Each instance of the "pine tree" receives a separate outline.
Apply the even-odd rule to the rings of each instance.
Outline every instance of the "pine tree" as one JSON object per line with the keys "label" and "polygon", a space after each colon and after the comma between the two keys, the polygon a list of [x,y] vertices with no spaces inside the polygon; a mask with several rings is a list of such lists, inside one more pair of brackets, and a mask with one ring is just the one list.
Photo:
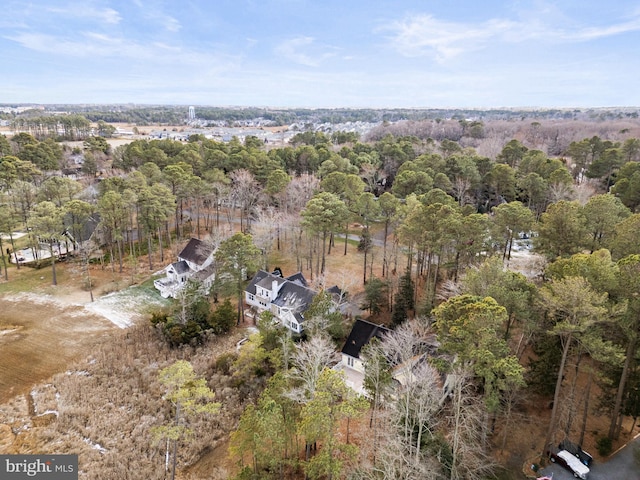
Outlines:
{"label": "pine tree", "polygon": [[400,279],[399,289],[394,299],[392,318],[393,325],[396,326],[402,323],[407,319],[409,311],[414,309],[415,305],[414,288],[414,283],[412,279],[410,270],[407,268],[404,275]]}

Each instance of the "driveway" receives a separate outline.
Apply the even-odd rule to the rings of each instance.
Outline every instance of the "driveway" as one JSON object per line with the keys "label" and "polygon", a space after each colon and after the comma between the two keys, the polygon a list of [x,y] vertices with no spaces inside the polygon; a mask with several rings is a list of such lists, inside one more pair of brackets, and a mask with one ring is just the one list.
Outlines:
{"label": "driveway", "polygon": [[[594,462],[589,473],[588,480],[640,480],[640,466],[635,461],[633,453],[634,449],[640,449],[640,435],[638,435],[623,448],[614,454],[609,460],[604,463],[600,463]],[[573,476],[569,471],[558,465],[551,464],[538,473],[539,477],[553,474],[553,480],[574,480]]]}

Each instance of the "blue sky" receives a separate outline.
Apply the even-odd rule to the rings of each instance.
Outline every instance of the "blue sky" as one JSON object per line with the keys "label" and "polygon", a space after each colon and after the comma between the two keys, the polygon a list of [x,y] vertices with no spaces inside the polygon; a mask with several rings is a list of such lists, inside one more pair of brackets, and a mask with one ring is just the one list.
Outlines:
{"label": "blue sky", "polygon": [[295,107],[481,107],[579,107],[640,106],[640,1],[618,0],[499,1],[487,0],[401,0],[397,1],[357,0],[170,0],[3,0],[0,18],[0,103],[117,103]]}

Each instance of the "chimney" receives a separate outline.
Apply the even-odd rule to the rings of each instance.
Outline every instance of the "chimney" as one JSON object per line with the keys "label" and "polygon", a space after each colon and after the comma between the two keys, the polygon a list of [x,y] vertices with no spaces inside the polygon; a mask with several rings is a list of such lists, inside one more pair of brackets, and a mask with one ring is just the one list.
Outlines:
{"label": "chimney", "polygon": [[278,290],[278,281],[276,280],[272,280],[272,296],[271,300],[275,300],[276,296],[277,298]]}

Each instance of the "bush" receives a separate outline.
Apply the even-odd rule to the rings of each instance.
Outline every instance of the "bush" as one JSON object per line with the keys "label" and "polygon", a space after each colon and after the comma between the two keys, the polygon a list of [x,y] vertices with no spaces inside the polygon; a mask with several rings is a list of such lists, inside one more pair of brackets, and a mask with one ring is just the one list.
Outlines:
{"label": "bush", "polygon": [[163,324],[167,323],[168,319],[168,313],[165,311],[160,310],[156,310],[151,312],[151,318],[150,320],[152,325],[156,326],[160,323]]}
{"label": "bush", "polygon": [[237,355],[234,353],[224,353],[219,356],[216,360],[214,364],[214,369],[221,374],[226,375],[230,375],[231,371],[231,368],[237,359]]}
{"label": "bush", "polygon": [[184,324],[175,321],[174,317],[166,311],[159,310],[151,313],[151,324],[158,328],[171,347],[176,347],[185,344],[189,344],[195,341],[199,341],[203,331],[199,323],[190,319]]}
{"label": "bush", "polygon": [[602,437],[597,440],[597,449],[599,454],[604,457],[608,456],[611,452],[612,450],[612,440],[608,437]]}
{"label": "bush", "polygon": [[225,301],[216,308],[211,314],[209,318],[209,325],[214,333],[218,335],[228,333],[236,322],[236,311],[229,299],[225,299]]}

